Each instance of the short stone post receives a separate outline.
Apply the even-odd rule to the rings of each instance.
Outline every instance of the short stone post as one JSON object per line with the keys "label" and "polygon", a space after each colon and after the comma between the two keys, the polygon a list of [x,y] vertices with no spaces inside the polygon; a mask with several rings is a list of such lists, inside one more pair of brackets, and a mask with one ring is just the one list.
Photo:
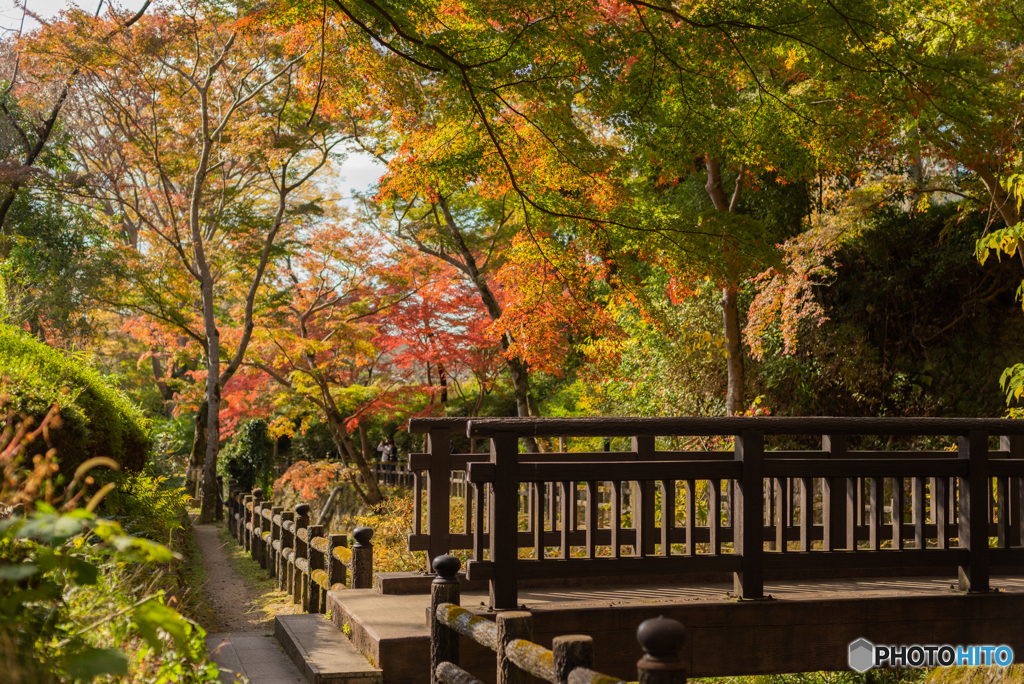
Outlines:
{"label": "short stone post", "polygon": [[347,571],[344,562],[335,555],[335,549],[347,547],[347,536],[343,534],[333,534],[328,536],[328,544],[329,552],[327,560],[328,584],[329,589],[333,589],[337,585],[345,586]]}
{"label": "short stone post", "polygon": [[373,546],[371,542],[374,533],[371,527],[358,527],[352,533],[355,543],[352,548],[352,589],[368,589],[373,587]]}
{"label": "short stone post", "polygon": [[575,669],[581,667],[592,670],[594,662],[594,653],[593,638],[585,635],[565,635],[553,637],[553,655],[555,671],[559,684],[567,684],[571,672]]}
{"label": "short stone post", "polygon": [[271,509],[271,515],[270,528],[271,536],[267,546],[268,554],[267,570],[271,577],[277,578],[277,573],[279,553],[274,546],[275,541],[279,542],[282,538],[281,531],[283,506],[273,506]]}
{"label": "short stone post", "polygon": [[308,544],[301,539],[300,530],[309,526],[309,516],[310,506],[304,503],[296,506],[295,511],[295,558],[296,564],[292,571],[292,580],[291,591],[294,603],[303,605],[302,595],[304,586],[302,573],[298,567],[298,559],[308,559]]}
{"label": "short stone post", "polygon": [[294,549],[294,532],[286,522],[294,522],[295,515],[295,511],[284,511],[281,515],[281,552],[277,558],[277,567],[278,587],[279,591],[286,591],[290,589],[290,569],[294,565],[289,563],[287,556],[287,552]]}
{"label": "short stone post", "polygon": [[680,622],[659,616],[645,621],[637,629],[637,639],[646,654],[637,663],[639,684],[686,684],[687,668],[679,656],[685,641],[685,629]]}
{"label": "short stone post", "polygon": [[437,607],[444,603],[460,605],[460,587],[458,574],[461,564],[458,558],[448,555],[440,555],[433,560],[432,566],[437,576],[431,584],[430,630],[431,658],[431,684],[441,684],[437,674],[438,666],[446,661],[458,666],[459,656],[459,633],[437,620]]}
{"label": "short stone post", "polygon": [[525,611],[507,611],[499,613],[496,617],[497,629],[497,684],[531,684],[533,680],[532,675],[518,667],[508,656],[507,647],[510,642],[516,639],[532,641],[533,635],[532,615]]}
{"label": "short stone post", "polygon": [[306,579],[305,601],[303,607],[307,613],[322,613],[320,598],[320,585],[314,580],[314,571],[325,569],[324,554],[317,549],[314,540],[323,535],[323,525],[312,525],[307,528],[308,534],[308,563],[309,573]]}

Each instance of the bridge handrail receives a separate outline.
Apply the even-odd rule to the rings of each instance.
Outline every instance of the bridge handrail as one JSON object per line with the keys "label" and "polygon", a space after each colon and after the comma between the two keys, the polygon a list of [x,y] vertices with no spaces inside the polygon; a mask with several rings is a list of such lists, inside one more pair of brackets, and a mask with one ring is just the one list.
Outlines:
{"label": "bridge handrail", "polygon": [[[458,666],[459,650],[458,635],[462,635],[495,652],[497,657],[498,684],[518,684],[530,681],[531,676],[553,684],[625,684],[621,679],[592,671],[594,657],[593,638],[585,635],[555,636],[551,650],[533,642],[532,616],[528,612],[508,611],[498,614],[494,622],[475,615],[460,607],[459,560],[451,556],[442,556],[434,560],[433,568],[438,574],[431,587],[430,631],[431,635],[431,684],[471,684],[480,681]],[[640,624],[637,635],[646,655],[637,663],[639,684],[686,684],[686,666],[679,658],[686,632],[678,621],[656,618]]]}

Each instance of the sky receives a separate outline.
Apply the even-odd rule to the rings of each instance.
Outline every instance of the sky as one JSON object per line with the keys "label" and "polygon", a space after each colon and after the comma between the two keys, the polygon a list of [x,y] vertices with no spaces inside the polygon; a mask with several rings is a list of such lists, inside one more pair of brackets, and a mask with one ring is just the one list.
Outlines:
{"label": "sky", "polygon": [[[361,152],[351,152],[339,170],[337,176],[347,199],[352,190],[363,192],[376,182],[386,169],[371,156]],[[45,19],[52,17],[63,9],[74,5],[95,11],[92,0],[72,3],[67,0],[25,0],[30,11]],[[0,28],[5,32],[16,33],[22,24],[23,10],[11,0],[0,0]],[[132,8],[141,7],[141,0],[128,0],[122,3],[118,1],[118,6]],[[33,19],[27,18],[24,26],[27,31],[39,26]],[[100,0],[95,0],[97,6]]]}

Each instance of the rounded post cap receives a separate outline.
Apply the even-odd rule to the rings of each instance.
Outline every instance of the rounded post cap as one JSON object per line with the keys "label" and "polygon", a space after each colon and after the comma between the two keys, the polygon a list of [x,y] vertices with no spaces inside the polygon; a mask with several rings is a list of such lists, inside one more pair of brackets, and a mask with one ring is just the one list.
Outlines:
{"label": "rounded post cap", "polygon": [[252,491],[254,497],[257,498],[262,499],[263,495],[263,491],[262,488],[257,488]]}
{"label": "rounded post cap", "polygon": [[296,506],[294,510],[296,515],[302,517],[308,517],[310,510],[310,505],[305,503],[301,503]]}
{"label": "rounded post cap", "polygon": [[685,641],[685,628],[679,621],[661,616],[646,620],[639,625],[637,632],[637,639],[645,653],[644,660],[651,660],[659,662],[673,662],[678,661],[680,652]]}
{"label": "rounded post cap", "polygon": [[355,543],[354,548],[365,548],[372,547],[371,540],[374,534],[373,528],[363,526],[355,529],[352,533]]}
{"label": "rounded post cap", "polygon": [[461,567],[461,561],[456,557],[446,554],[434,558],[432,562],[432,568],[438,576],[432,582],[438,584],[449,584],[458,583],[458,573]]}

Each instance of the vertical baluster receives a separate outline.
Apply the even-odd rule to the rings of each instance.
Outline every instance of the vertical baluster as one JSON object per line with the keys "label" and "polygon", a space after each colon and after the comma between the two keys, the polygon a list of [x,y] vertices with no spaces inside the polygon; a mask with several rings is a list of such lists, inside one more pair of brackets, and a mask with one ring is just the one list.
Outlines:
{"label": "vertical baluster", "polygon": [[538,560],[544,559],[544,509],[545,505],[544,496],[544,483],[533,483],[532,486],[534,490],[533,501],[533,509],[531,513],[531,526],[533,531],[535,556]]}
{"label": "vertical baluster", "polygon": [[883,493],[883,478],[875,477],[871,477],[869,485],[869,518],[868,522],[869,534],[869,550],[878,550],[880,541],[880,530],[882,522],[882,517],[883,503],[882,499]]}
{"label": "vertical baluster", "polygon": [[707,496],[708,500],[707,513],[707,519],[709,530],[709,537],[710,553],[714,555],[719,555],[721,551],[720,525],[721,521],[720,516],[720,494],[721,480],[715,479],[707,481]]}
{"label": "vertical baluster", "polygon": [[621,536],[622,496],[621,485],[621,481],[616,480],[611,482],[612,493],[610,520],[611,549],[613,558],[620,558],[622,541]]}
{"label": "vertical baluster", "polygon": [[902,529],[904,514],[905,482],[905,478],[895,476],[892,480],[892,549],[901,551],[904,547]]}
{"label": "vertical baluster", "polygon": [[845,532],[847,549],[853,551],[857,550],[856,533],[856,526],[858,515],[857,507],[857,502],[859,498],[857,490],[858,483],[860,482],[859,478],[845,478],[845,503],[846,509],[845,518],[846,528]]}
{"label": "vertical baluster", "polygon": [[648,500],[650,489],[648,480],[637,481],[637,486],[635,490],[635,504],[633,509],[634,525],[637,536],[635,547],[635,557],[642,558],[648,556],[653,532],[651,522],[644,513],[649,504]]}
{"label": "vertical baluster", "polygon": [[561,558],[566,559],[571,557],[570,536],[571,498],[570,491],[571,483],[567,482],[559,482],[560,502],[560,536]]}
{"label": "vertical baluster", "polygon": [[915,477],[913,481],[912,498],[912,521],[914,525],[915,548],[920,549],[924,549],[926,545],[924,529],[925,521],[925,477]]}
{"label": "vertical baluster", "polygon": [[586,535],[587,557],[592,559],[597,557],[597,535],[599,518],[598,499],[598,483],[595,481],[586,481],[587,498]]}
{"label": "vertical baluster", "polygon": [[944,477],[932,478],[932,496],[933,516],[937,530],[936,536],[938,549],[949,549],[949,514],[948,509],[949,499],[947,491],[949,479]]}
{"label": "vertical baluster", "polygon": [[784,553],[788,551],[787,534],[787,525],[786,504],[788,500],[786,492],[788,485],[788,479],[780,478],[775,478],[776,485],[775,489],[776,505],[776,547],[779,552]]}
{"label": "vertical baluster", "polygon": [[661,556],[666,557],[671,557],[671,545],[672,533],[675,528],[675,481],[671,480],[661,480],[662,501],[661,516]]}
{"label": "vertical baluster", "polygon": [[486,487],[485,483],[472,483],[474,499],[475,499],[475,516],[473,536],[473,560],[480,561],[484,560],[484,551],[489,545],[485,535],[484,524],[484,501],[486,498]]}
{"label": "vertical baluster", "polygon": [[799,495],[800,517],[800,550],[806,552],[811,550],[811,543],[810,534],[814,516],[812,499],[813,491],[813,482],[812,478],[805,477],[799,478],[800,488]]}
{"label": "vertical baluster", "polygon": [[685,542],[685,555],[693,555],[696,551],[694,540],[695,530],[695,510],[696,482],[692,479],[687,479],[684,483],[684,492],[685,496],[684,507],[686,541]]}

